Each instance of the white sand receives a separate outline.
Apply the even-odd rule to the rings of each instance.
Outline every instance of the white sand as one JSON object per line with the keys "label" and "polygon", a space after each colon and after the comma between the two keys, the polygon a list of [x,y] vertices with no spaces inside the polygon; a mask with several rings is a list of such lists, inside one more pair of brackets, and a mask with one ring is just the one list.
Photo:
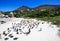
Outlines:
{"label": "white sand", "polygon": [[[21,34],[17,34],[19,35],[15,34],[15,32],[14,31],[10,32],[15,36],[13,37],[18,37],[18,40],[13,40],[13,38],[9,38],[8,40],[4,40],[5,36],[2,35],[2,39],[0,39],[0,41],[60,41],[60,37],[58,37],[57,33],[59,28],[55,25],[52,25],[50,23],[44,22],[44,24],[41,23],[44,21],[40,21],[40,23],[37,28],[35,28],[31,29],[31,33],[29,35]],[[22,18],[13,18],[15,19],[11,18],[11,20],[6,23],[0,25],[0,33],[1,33],[7,29],[7,28],[11,28],[12,27],[12,23],[18,23],[22,20],[24,19]],[[41,27],[42,29],[42,31],[38,31],[40,30]],[[51,27],[53,26],[53,28]],[[6,37],[8,37],[7,35]],[[25,31],[25,30],[24,29],[24,31]]]}

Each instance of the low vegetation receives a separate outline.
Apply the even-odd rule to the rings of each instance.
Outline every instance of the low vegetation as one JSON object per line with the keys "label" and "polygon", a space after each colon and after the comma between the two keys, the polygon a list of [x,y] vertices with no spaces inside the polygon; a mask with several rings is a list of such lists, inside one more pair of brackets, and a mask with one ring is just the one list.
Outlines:
{"label": "low vegetation", "polygon": [[[19,17],[28,18],[35,18],[39,20],[51,21],[52,22],[55,24],[60,25],[60,8],[53,9],[49,8],[45,9],[40,9],[36,10],[36,9],[31,10],[33,9],[27,10],[27,7],[23,7],[21,11],[21,9],[13,11],[13,12],[17,14],[14,14],[15,17]],[[5,14],[7,14],[6,12]],[[26,9],[23,9],[24,8]]]}

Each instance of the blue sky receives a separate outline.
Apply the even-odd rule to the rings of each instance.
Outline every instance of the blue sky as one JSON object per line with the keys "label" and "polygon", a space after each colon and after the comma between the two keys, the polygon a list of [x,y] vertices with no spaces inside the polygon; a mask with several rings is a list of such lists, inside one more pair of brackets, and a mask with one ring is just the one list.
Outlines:
{"label": "blue sky", "polygon": [[60,0],[0,0],[0,11],[11,11],[17,9],[19,7],[23,6],[27,6],[32,8],[40,5],[49,4],[60,5]]}

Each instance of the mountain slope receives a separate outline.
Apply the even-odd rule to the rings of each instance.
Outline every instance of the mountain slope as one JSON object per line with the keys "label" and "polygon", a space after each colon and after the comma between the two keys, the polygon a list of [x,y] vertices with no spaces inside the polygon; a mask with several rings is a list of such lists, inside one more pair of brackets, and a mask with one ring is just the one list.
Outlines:
{"label": "mountain slope", "polygon": [[[60,5],[41,5],[36,7],[35,6],[34,10],[39,9],[37,10],[46,9],[56,9],[60,8]],[[34,9],[26,6],[21,6],[23,7],[19,7],[19,8],[15,10],[22,10],[27,11],[29,9],[30,10]]]}

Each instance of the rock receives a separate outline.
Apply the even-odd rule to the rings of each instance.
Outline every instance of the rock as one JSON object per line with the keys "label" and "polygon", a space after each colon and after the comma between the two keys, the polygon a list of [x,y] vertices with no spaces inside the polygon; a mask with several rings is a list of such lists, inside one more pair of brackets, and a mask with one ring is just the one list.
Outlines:
{"label": "rock", "polygon": [[3,31],[3,35],[5,35],[5,31]]}
{"label": "rock", "polygon": [[39,31],[42,31],[42,29],[41,27]]}
{"label": "rock", "polygon": [[3,40],[8,40],[10,38],[6,38]]}
{"label": "rock", "polygon": [[6,31],[3,31],[3,35],[7,36],[8,35],[4,32]]}
{"label": "rock", "polygon": [[18,34],[19,34],[19,32],[15,33]]}
{"label": "rock", "polygon": [[27,35],[30,34],[30,33],[31,32],[29,28],[29,31],[24,33],[25,34]]}
{"label": "rock", "polygon": [[12,38],[13,38],[12,34],[9,34],[9,37]]}
{"label": "rock", "polygon": [[16,38],[13,38],[13,40],[17,40],[19,38],[14,37]]}
{"label": "rock", "polygon": [[4,35],[7,36],[7,34]]}
{"label": "rock", "polygon": [[60,28],[58,31],[58,35],[60,38]]}
{"label": "rock", "polygon": [[13,36],[10,36],[10,38],[13,38]]}
{"label": "rock", "polygon": [[0,39],[2,39],[1,33],[0,35]]}

